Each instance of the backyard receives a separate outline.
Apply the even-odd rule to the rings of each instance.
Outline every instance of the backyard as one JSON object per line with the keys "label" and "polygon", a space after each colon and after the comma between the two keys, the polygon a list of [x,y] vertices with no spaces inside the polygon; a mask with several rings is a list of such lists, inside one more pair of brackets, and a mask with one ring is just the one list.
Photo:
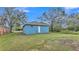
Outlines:
{"label": "backyard", "polygon": [[[27,10],[27,7],[17,8],[19,7],[4,7],[0,9],[0,11],[3,13],[0,16],[0,51],[79,51],[79,12],[77,12],[79,9],[72,8],[66,9],[66,7],[35,7],[31,8],[33,7],[28,7],[28,11],[29,10],[32,12],[28,13],[24,11]],[[75,11],[73,13],[72,9],[73,10]],[[41,34],[36,34],[39,33]],[[45,33],[47,34],[42,34]],[[70,12],[67,12],[68,11]]]}
{"label": "backyard", "polygon": [[5,35],[0,36],[0,50],[3,51],[66,51],[79,50],[79,34],[69,34],[65,33],[67,34],[58,32],[51,32],[53,33],[43,34],[39,34],[29,35],[25,35],[22,33],[12,33]]}

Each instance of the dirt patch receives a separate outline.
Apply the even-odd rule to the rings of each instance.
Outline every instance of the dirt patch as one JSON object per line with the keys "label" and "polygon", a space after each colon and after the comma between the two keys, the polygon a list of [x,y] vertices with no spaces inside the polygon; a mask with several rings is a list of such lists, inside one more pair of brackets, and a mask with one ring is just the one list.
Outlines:
{"label": "dirt patch", "polygon": [[72,48],[74,50],[79,51],[79,41],[74,39],[75,40],[69,39],[62,38],[58,40],[55,40],[54,43],[57,44],[64,46],[68,46]]}

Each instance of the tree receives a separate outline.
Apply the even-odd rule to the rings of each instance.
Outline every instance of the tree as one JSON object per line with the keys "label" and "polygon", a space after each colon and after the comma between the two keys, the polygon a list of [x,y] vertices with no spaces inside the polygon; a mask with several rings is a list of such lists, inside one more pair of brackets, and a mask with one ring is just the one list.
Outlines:
{"label": "tree", "polygon": [[53,24],[53,30],[56,32],[60,32],[62,29],[61,23],[59,21],[55,20]]}
{"label": "tree", "polygon": [[55,20],[62,21],[59,19],[63,19],[61,18],[63,17],[65,13],[63,9],[63,8],[58,7],[54,7],[48,10],[48,11],[43,13],[41,17],[38,18],[41,19],[42,22],[45,22],[49,24],[50,26],[50,30],[53,31],[54,26],[53,28],[54,22]]}
{"label": "tree", "polygon": [[5,13],[4,14],[6,21],[10,29],[10,32],[12,32],[12,29],[14,22],[15,19],[13,18],[14,16],[14,8],[10,7],[5,7],[4,10]]}
{"label": "tree", "polygon": [[26,24],[26,23],[28,19],[26,18],[28,18],[26,14],[23,10],[16,10],[15,14],[16,18],[17,20],[18,18],[18,22],[20,22],[22,24]]}
{"label": "tree", "polygon": [[[21,30],[22,29],[22,25],[26,24],[26,23],[28,19],[26,18],[28,18],[26,14],[23,10],[15,10],[15,17],[13,17],[17,20],[16,21],[14,25],[15,30]],[[18,27],[18,25],[19,25],[19,26]]]}
{"label": "tree", "polygon": [[21,23],[25,24],[24,23],[26,20],[26,16],[24,12],[22,11],[17,10],[13,7],[5,7],[4,10],[5,14],[4,12],[5,19],[8,21],[6,21],[10,29],[10,32],[12,32],[13,25],[17,23],[21,24]]}
{"label": "tree", "polygon": [[6,25],[6,21],[3,16],[0,16],[0,25],[6,26],[4,25]]}
{"label": "tree", "polygon": [[66,20],[67,22],[67,28],[68,30],[79,31],[79,22],[78,17],[78,13],[76,14],[72,13],[74,14],[69,15],[68,19]]}

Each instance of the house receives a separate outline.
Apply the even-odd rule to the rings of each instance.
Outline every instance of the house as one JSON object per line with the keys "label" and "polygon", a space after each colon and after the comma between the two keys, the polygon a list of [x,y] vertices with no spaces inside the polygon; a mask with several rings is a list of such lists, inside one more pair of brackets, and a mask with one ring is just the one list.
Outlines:
{"label": "house", "polygon": [[26,23],[23,27],[23,33],[26,34],[30,34],[43,33],[48,33],[49,31],[49,25],[45,23],[41,22],[28,22],[30,23]]}
{"label": "house", "polygon": [[1,25],[0,26],[0,35],[2,35],[8,33],[9,33],[9,28],[5,26]]}
{"label": "house", "polygon": [[5,19],[4,18],[0,16],[0,35],[1,35],[5,34],[9,32],[9,28],[7,27],[5,21],[4,22]]}

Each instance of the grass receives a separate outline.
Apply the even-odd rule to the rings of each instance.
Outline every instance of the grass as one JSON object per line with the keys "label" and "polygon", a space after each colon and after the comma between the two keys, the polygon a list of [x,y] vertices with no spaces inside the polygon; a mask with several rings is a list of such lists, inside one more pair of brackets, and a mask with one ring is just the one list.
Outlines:
{"label": "grass", "polygon": [[[77,34],[70,34],[56,33],[41,34],[28,35],[25,35],[21,33],[11,33],[6,35],[0,36],[0,50],[3,51],[68,51],[77,50],[73,48],[76,46],[71,45],[68,43],[70,45],[63,44],[62,43],[64,39],[66,41],[69,40],[73,41],[71,40],[75,41],[74,40],[78,42],[79,40],[79,34],[75,35]],[[62,42],[60,42],[61,40]]]}

